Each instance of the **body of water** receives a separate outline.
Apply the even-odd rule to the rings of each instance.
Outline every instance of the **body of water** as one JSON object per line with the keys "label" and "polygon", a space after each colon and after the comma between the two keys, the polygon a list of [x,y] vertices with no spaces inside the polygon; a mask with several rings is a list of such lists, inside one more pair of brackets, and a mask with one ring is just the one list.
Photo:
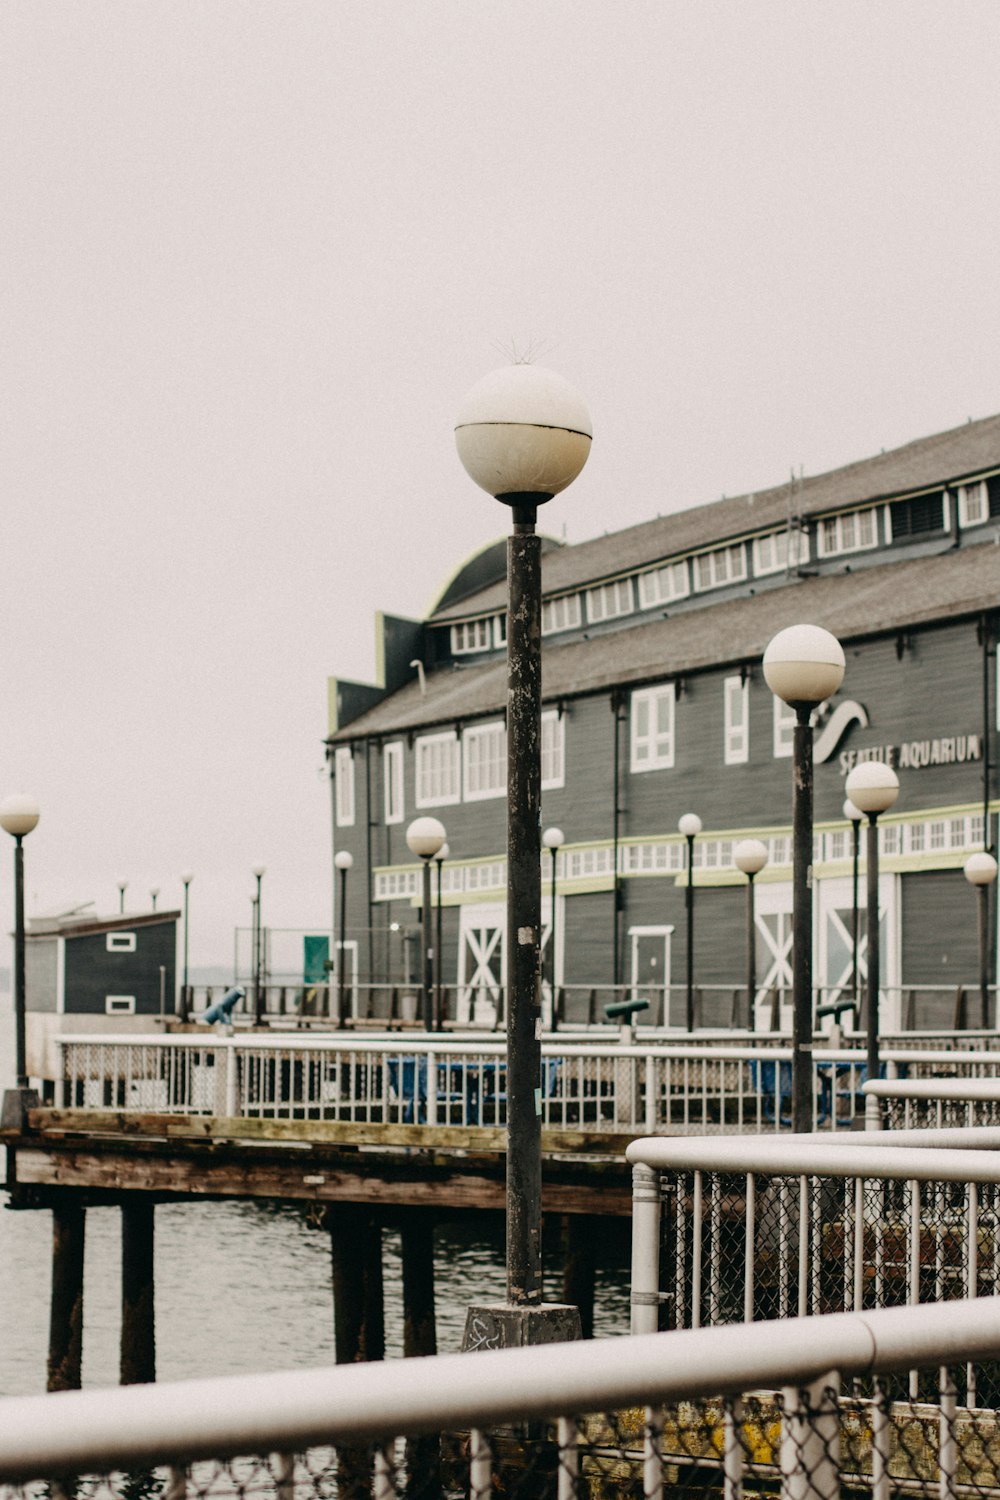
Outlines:
{"label": "body of water", "polygon": [[[329,1233],[310,1222],[308,1211],[294,1206],[233,1201],[162,1204],[156,1210],[157,1379],[164,1380],[326,1365],[335,1362]],[[0,1396],[44,1391],[51,1275],[51,1216],[47,1211],[14,1212],[0,1193]],[[459,1348],[468,1302],[504,1298],[503,1225],[498,1215],[470,1216],[439,1225],[436,1237],[438,1347],[443,1352]],[[86,1215],[84,1385],[117,1384],[120,1313],[120,1214],[115,1208],[92,1208]],[[628,1226],[622,1223],[602,1241],[603,1264],[599,1266],[595,1330],[599,1337],[628,1332]],[[387,1349],[391,1358],[402,1355],[401,1269],[398,1234],[387,1228],[383,1241]],[[9,1087],[14,1044],[8,1007],[0,1017],[0,1085]],[[556,1235],[546,1253],[546,1293],[557,1298],[561,1273]]]}

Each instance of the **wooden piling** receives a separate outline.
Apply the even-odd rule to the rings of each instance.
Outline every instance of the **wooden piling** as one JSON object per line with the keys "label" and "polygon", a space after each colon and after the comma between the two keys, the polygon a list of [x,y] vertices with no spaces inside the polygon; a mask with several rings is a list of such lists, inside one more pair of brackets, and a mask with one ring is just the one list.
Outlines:
{"label": "wooden piling", "polygon": [[78,1197],[62,1194],[52,1208],[53,1224],[52,1279],[47,1384],[49,1392],[81,1388],[84,1275],[85,1208]]}
{"label": "wooden piling", "polygon": [[[385,1350],[381,1225],[370,1210],[361,1205],[346,1203],[329,1210],[327,1221],[331,1242],[335,1348],[337,1363],[365,1362],[383,1359]],[[368,1449],[341,1445],[338,1450],[337,1484],[341,1500],[371,1500],[372,1455]]]}
{"label": "wooden piling", "polygon": [[583,1339],[593,1338],[596,1267],[596,1250],[601,1221],[593,1215],[567,1214],[563,1221],[563,1243],[564,1255],[562,1303],[579,1308]]}
{"label": "wooden piling", "polygon": [[418,1208],[405,1213],[400,1217],[404,1323],[403,1336],[405,1357],[432,1355],[437,1353],[436,1334],[434,1256],[434,1226],[433,1211]]}
{"label": "wooden piling", "polygon": [[122,1294],[120,1348],[120,1381],[122,1385],[155,1382],[154,1241],[154,1203],[144,1195],[132,1195],[122,1203]]}

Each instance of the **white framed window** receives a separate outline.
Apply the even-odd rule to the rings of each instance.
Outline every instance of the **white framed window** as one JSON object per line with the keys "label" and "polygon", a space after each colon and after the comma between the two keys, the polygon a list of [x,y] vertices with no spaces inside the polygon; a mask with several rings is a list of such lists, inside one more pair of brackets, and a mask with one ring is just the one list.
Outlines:
{"label": "white framed window", "polygon": [[743,764],[749,760],[749,683],[738,675],[724,679],[724,760],[726,764]]}
{"label": "white framed window", "polygon": [[405,815],[404,777],[404,745],[400,740],[385,745],[383,751],[383,773],[384,813],[386,825],[402,822]]}
{"label": "white framed window", "polygon": [[695,587],[699,592],[746,579],[746,550],[744,544],[734,544],[729,546],[698,555],[693,559]]}
{"label": "white framed window", "polygon": [[986,480],[981,480],[957,487],[959,522],[964,527],[985,523],[989,518],[989,501]]}
{"label": "white framed window", "polygon": [[499,648],[505,646],[507,641],[507,617],[505,611],[493,617],[493,643],[495,648]]}
{"label": "white framed window", "polygon": [[582,620],[581,598],[579,594],[568,594],[556,598],[544,601],[542,607],[542,633],[545,635],[580,627]]}
{"label": "white framed window", "polygon": [[653,688],[638,690],[631,694],[630,735],[630,768],[634,772],[673,767],[674,761],[675,687],[672,683]]}
{"label": "white framed window", "polygon": [[666,564],[638,576],[640,608],[652,608],[688,596],[690,592],[690,583],[687,560]]}
{"label": "white framed window", "polygon": [[565,783],[565,718],[555,710],[543,712],[541,722],[541,785],[543,790],[547,790],[562,787]]}
{"label": "white framed window", "polygon": [[798,529],[790,530],[786,529],[754,539],[752,546],[753,571],[757,577],[800,566],[809,562],[809,541],[807,532]]}
{"label": "white framed window", "polygon": [[339,828],[354,826],[355,815],[354,759],[350,747],[339,747],[335,752],[334,768],[336,807],[336,823]]}
{"label": "white framed window", "polygon": [[634,609],[632,578],[623,578],[586,590],[588,621],[594,623],[631,613]]}
{"label": "white framed window", "polygon": [[463,732],[462,742],[464,781],[464,800],[471,801],[501,796],[506,792],[506,765],[507,737],[504,723],[498,720],[471,726]]}
{"label": "white framed window", "polygon": [[492,635],[491,620],[486,618],[458,623],[451,627],[451,647],[453,654],[466,654],[490,649],[492,644]]}
{"label": "white framed window", "polygon": [[108,932],[106,936],[106,952],[123,952],[130,953],[136,951],[136,934],[132,932]]}
{"label": "white framed window", "polygon": [[461,797],[460,764],[460,753],[458,737],[454,731],[421,737],[415,743],[415,802],[418,807],[445,805],[459,802]]}
{"label": "white framed window", "polygon": [[794,731],[796,722],[796,710],[775,695],[773,699],[773,754],[775,758],[790,758],[793,754]]}
{"label": "white framed window", "polygon": [[818,532],[818,552],[820,557],[827,557],[849,552],[874,548],[878,543],[877,511],[874,507],[825,518],[821,521]]}
{"label": "white framed window", "polygon": [[105,996],[105,1014],[135,1014],[136,1000],[134,995],[110,995]]}

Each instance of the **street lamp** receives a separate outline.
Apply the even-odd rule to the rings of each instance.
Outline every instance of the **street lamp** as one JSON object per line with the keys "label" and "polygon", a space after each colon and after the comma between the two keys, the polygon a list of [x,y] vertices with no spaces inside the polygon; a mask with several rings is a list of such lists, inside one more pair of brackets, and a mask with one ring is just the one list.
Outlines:
{"label": "street lamp", "polygon": [[541,541],[536,532],[537,507],[570,485],[584,467],[591,447],[592,427],[585,403],[575,389],[554,372],[529,364],[515,364],[485,376],[464,398],[455,423],[459,458],[473,481],[512,510],[513,531],[507,543],[508,610],[507,615],[507,1018],[507,1307],[516,1311],[510,1323],[523,1333],[526,1322],[523,1311],[541,1303],[541,1122],[537,1099],[541,1069],[540,1012],[541,610]]}
{"label": "street lamp", "polygon": [[443,864],[450,856],[450,846],[446,843],[441,846],[435,858],[437,885],[435,949],[435,997],[436,1029],[443,1030],[444,1019],[443,1012],[443,994],[442,971],[443,958],[442,937],[442,912]]}
{"label": "street lamp", "polygon": [[747,966],[748,1030],[753,1024],[753,1004],[756,987],[754,877],[766,866],[769,857],[767,847],[762,841],[755,839],[745,839],[735,845],[733,856],[736,867],[747,876]]}
{"label": "street lamp", "polygon": [[422,999],[424,1029],[429,1032],[433,1029],[433,994],[434,952],[432,938],[432,904],[430,864],[445,843],[446,835],[444,826],[438,819],[428,816],[415,819],[406,830],[406,842],[411,852],[423,861],[422,912],[423,934]]}
{"label": "street lamp", "polygon": [[859,874],[860,830],[863,814],[848,797],[843,803],[842,812],[845,819],[852,824],[852,947],[851,992],[855,1007],[855,1024],[857,1024],[859,1007],[859,971],[858,956],[859,934]]}
{"label": "street lamp", "polygon": [[152,910],[155,912],[157,907],[157,901],[159,894],[159,888],[151,888],[150,893]]}
{"label": "street lamp", "polygon": [[986,851],[972,854],[964,865],[964,874],[969,883],[978,890],[978,923],[981,1011],[981,1026],[985,1029],[989,1024],[989,893],[991,885],[996,881],[998,871],[997,860]]}
{"label": "street lamp", "polygon": [[183,909],[183,973],[181,1011],[182,1020],[187,1022],[190,1011],[189,994],[188,960],[189,954],[189,887],[194,877],[193,872],[188,870],[180,874],[184,892]]}
{"label": "street lamp", "polygon": [[686,913],[686,1028],[689,1034],[694,1031],[693,961],[694,900],[693,879],[694,847],[695,840],[702,828],[702,821],[697,814],[690,812],[683,815],[678,822],[679,832],[685,837],[687,846],[685,899]]}
{"label": "street lamp", "polygon": [[557,863],[558,852],[565,842],[565,836],[560,828],[553,826],[546,829],[542,836],[543,845],[549,850],[551,862],[550,875],[550,933],[549,940],[550,962],[550,1005],[551,1029],[554,1033],[558,1028],[558,1011],[556,981],[556,951],[557,929],[556,903]]}
{"label": "street lamp", "polygon": [[337,1028],[342,1030],[346,1024],[345,1011],[346,949],[345,944],[347,876],[353,865],[353,857],[348,850],[339,850],[334,857],[334,864],[340,875],[339,904],[339,952],[337,968],[338,984]]}
{"label": "street lamp", "polygon": [[125,893],[128,881],[120,880],[116,883],[119,894],[119,913],[123,915],[125,908]]}
{"label": "street lamp", "polygon": [[254,1026],[263,1025],[264,999],[262,978],[263,964],[263,939],[261,893],[261,885],[266,869],[262,863],[253,867],[252,872],[256,881],[256,892],[254,903],[253,963],[254,1003]]}
{"label": "street lamp", "polygon": [[[899,792],[898,778],[890,766],[877,761],[868,761],[855,766],[848,776],[845,786],[848,796],[855,806],[868,820],[866,845],[867,917],[867,978],[866,991],[867,1013],[867,1076],[871,1081],[879,1076],[879,1008],[880,960],[878,816],[896,803]],[[873,1111],[878,1110],[878,1100],[870,1101]]]}
{"label": "street lamp", "polygon": [[845,655],[836,637],[820,627],[802,623],[782,630],[770,640],[763,657],[764,677],[772,692],[796,711],[793,751],[793,1004],[792,1117],[794,1132],[810,1131],[812,1124],[813,1068],[812,955],[813,750],[811,716],[813,709],[839,689],[845,672]]}
{"label": "street lamp", "polygon": [[15,839],[15,1061],[18,1090],[26,1089],[28,1084],[26,1057],[26,1008],[23,838],[37,826],[40,815],[39,807],[33,797],[21,794],[6,798],[0,805],[0,826]]}

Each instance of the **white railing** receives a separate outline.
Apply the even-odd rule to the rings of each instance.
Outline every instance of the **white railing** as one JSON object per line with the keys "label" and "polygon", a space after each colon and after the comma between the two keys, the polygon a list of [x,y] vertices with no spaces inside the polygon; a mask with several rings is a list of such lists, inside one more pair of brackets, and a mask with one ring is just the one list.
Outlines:
{"label": "white railing", "polygon": [[633,1167],[633,1333],[654,1332],[664,1312],[672,1326],[687,1327],[978,1297],[995,1291],[1000,1268],[1000,1129],[863,1133],[850,1141],[817,1134],[774,1139],[647,1139],[633,1142],[626,1154]]}
{"label": "white railing", "polygon": [[937,1077],[933,1079],[875,1080],[862,1086],[865,1097],[879,1101],[879,1108],[871,1113],[875,1129],[879,1124],[891,1130],[992,1125],[1000,1125],[1000,1079],[990,1077],[964,1078]]}
{"label": "white railing", "polygon": [[[237,1033],[228,1037],[206,1029],[204,1033],[136,1037],[72,1036],[59,1039],[63,1062],[56,1103],[71,1107],[254,1118],[345,1121],[368,1124],[501,1126],[506,1120],[506,1045],[500,1038],[427,1035],[420,1037]],[[543,1039],[540,1102],[544,1127],[618,1133],[768,1133],[790,1129],[791,1048],[601,1042],[570,1036]],[[849,1049],[818,1049],[814,1054],[814,1126],[832,1132],[851,1127],[863,1104],[864,1059]],[[963,1076],[1000,1075],[999,1053],[886,1049],[884,1063],[889,1074],[932,1076],[940,1069]]]}
{"label": "white railing", "polygon": [[[948,1307],[893,1310],[759,1326],[750,1340],[742,1328],[719,1328],[577,1345],[569,1359],[564,1345],[5,1400],[0,1406],[0,1482],[21,1494],[82,1492],[115,1495],[162,1492],[171,1497],[248,1494],[279,1500],[353,1493],[391,1500],[423,1478],[433,1492],[460,1492],[478,1500],[517,1491],[527,1477],[538,1500],[569,1500],[581,1493],[703,1494],[710,1485],[730,1500],[747,1491],[779,1493],[783,1500],[822,1500],[862,1490],[882,1500],[897,1492],[940,1498],[998,1490],[998,1423],[993,1410],[976,1410],[963,1380],[970,1365],[988,1370],[1000,1355],[1000,1298]],[[897,1373],[926,1371],[920,1390],[932,1405],[902,1398]]]}

